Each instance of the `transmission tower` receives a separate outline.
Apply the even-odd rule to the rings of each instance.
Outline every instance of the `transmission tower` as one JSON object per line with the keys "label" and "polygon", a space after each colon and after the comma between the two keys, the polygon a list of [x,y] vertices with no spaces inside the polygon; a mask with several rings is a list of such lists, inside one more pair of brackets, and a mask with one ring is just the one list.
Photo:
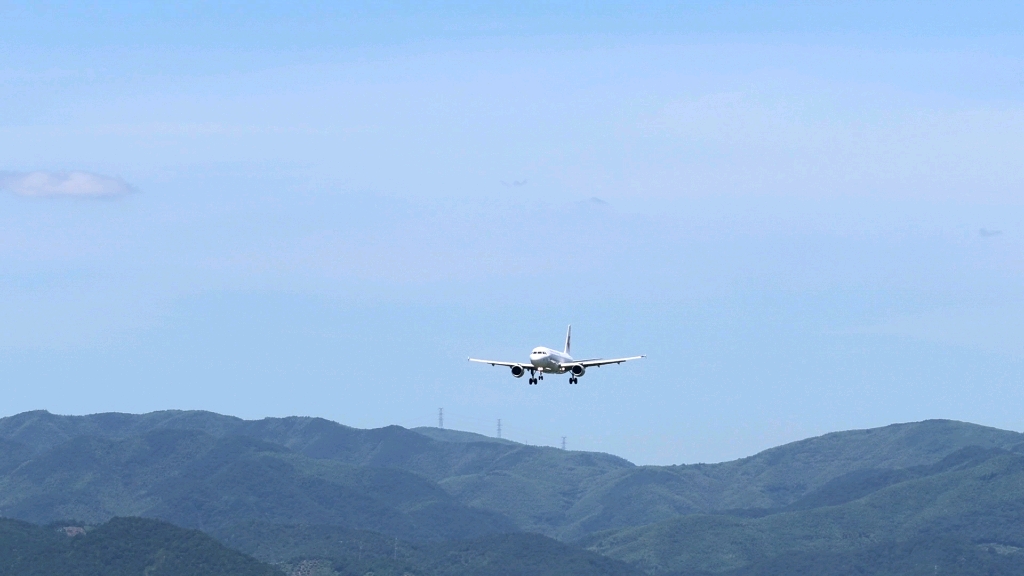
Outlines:
{"label": "transmission tower", "polygon": [[443,408],[439,408],[438,417],[438,428],[444,429]]}
{"label": "transmission tower", "polygon": [[564,450],[566,449],[566,436],[562,436],[561,439],[561,449]]}
{"label": "transmission tower", "polygon": [[497,438],[502,438],[501,418],[500,420],[500,417],[497,421]]}

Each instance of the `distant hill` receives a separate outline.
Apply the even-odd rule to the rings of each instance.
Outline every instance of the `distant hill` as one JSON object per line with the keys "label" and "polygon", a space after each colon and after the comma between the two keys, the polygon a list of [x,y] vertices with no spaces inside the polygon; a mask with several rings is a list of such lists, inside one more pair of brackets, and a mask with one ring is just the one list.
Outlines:
{"label": "distant hill", "polygon": [[896,424],[880,428],[832,433],[770,449],[750,457],[724,463],[658,467],[646,466],[622,470],[601,478],[567,512],[567,521],[557,533],[561,538],[574,539],[599,531],[646,524],[674,518],[680,515],[779,508],[792,504],[835,479],[862,470],[892,470],[935,463],[963,448],[972,446],[1012,450],[1024,443],[1024,434],[948,420],[932,420],[916,423]]}
{"label": "distant hill", "polygon": [[[241,437],[264,443],[263,453],[278,449],[308,465],[331,466],[327,461],[358,467],[410,472],[422,481],[436,483],[454,504],[478,511],[489,510],[492,528],[479,524],[466,527],[461,536],[522,529],[555,536],[571,501],[566,499],[567,493],[578,492],[578,484],[591,482],[615,470],[634,467],[626,460],[605,454],[571,452],[488,439],[468,441],[470,434],[439,432],[448,437],[442,441],[396,426],[370,430],[359,430],[321,419],[298,417],[250,421],[204,412],[165,411],[141,415],[105,414],[78,417],[55,415],[39,411],[0,419],[0,440],[14,444],[19,454],[31,454],[33,460],[46,460],[50,452],[62,450],[61,446],[87,438],[105,442],[159,437],[175,432],[190,431],[220,441]],[[67,515],[61,508],[71,503],[31,498],[21,488],[0,495],[0,512],[39,522]],[[118,502],[120,507],[93,506],[101,520],[105,508],[108,515],[149,513],[139,499],[153,495],[150,488],[139,485],[131,498],[108,499],[107,503]],[[431,537],[426,531],[412,532],[379,523],[349,524],[353,528],[371,529],[410,538]],[[170,451],[154,450],[155,458],[172,458]],[[447,511],[437,517],[452,526]],[[21,483],[26,490],[42,478],[35,476],[31,483]],[[158,517],[181,521],[181,517],[162,514]],[[459,537],[450,531],[433,537]],[[184,525],[203,527],[197,519]],[[0,489],[9,480],[0,477]],[[458,436],[463,441],[451,441],[452,436]]]}
{"label": "distant hill", "polygon": [[408,574],[427,576],[544,576],[580,575],[595,576],[642,576],[644,572],[621,561],[616,560],[536,534],[520,533],[488,536],[476,539],[420,542],[401,541],[377,533],[349,530],[331,526],[287,526],[259,523],[238,526],[224,540],[227,544],[261,559],[292,570],[304,565],[330,569],[341,576],[362,576],[371,572],[376,576],[401,576]]}
{"label": "distant hill", "polygon": [[[591,550],[636,564],[652,573],[723,572],[781,574],[798,565],[813,565],[812,559],[843,558],[846,563],[859,563],[853,573],[877,574],[894,568],[882,563],[875,552],[906,549],[910,546],[936,546],[940,541],[992,560],[997,566],[1009,562],[1024,573],[1024,456],[999,449],[965,448],[932,465],[905,469],[897,473],[879,469],[849,474],[806,496],[806,501],[753,518],[724,515],[689,515],[656,524],[593,535],[581,542]],[[939,562],[948,573],[964,573],[956,569],[957,557],[951,556]],[[1000,552],[990,556],[989,549]]]}
{"label": "distant hill", "polygon": [[464,506],[431,481],[406,471],[376,467],[359,467],[335,461],[307,458],[278,445],[243,436],[215,437],[201,431],[161,429],[122,439],[79,436],[57,445],[0,476],[0,510],[4,515],[41,523],[68,517],[99,524],[113,516],[149,516],[215,534],[228,531],[234,523],[257,520],[289,524],[315,523],[374,530],[409,538],[463,538],[516,529],[514,524],[499,514]]}
{"label": "distant hill", "polygon": [[[498,550],[544,549],[552,566],[594,558],[592,551],[639,567],[653,574],[746,573],[760,565],[767,575],[825,557],[856,563],[940,537],[956,549],[998,562],[1016,561],[1017,533],[1024,533],[1024,512],[1015,505],[1024,495],[1015,484],[1024,435],[955,421],[936,420],[830,434],[774,448],[748,458],[716,464],[640,467],[612,455],[530,446],[458,431],[424,428],[409,430],[395,426],[363,431],[318,418],[292,417],[250,421],[204,412],[166,411],[140,415],[108,414],[74,417],[32,412],[0,419],[0,514],[40,523],[71,517],[98,524],[114,516],[147,516],[202,530],[265,561],[353,562],[343,547],[325,545],[308,527],[315,526],[324,534],[363,534],[366,540],[397,538],[419,566],[446,573],[437,556],[477,552],[437,552],[447,546],[498,546],[481,556],[499,558]],[[517,532],[535,532],[562,541],[534,540]],[[388,561],[380,555],[377,568],[363,566],[379,575]]]}
{"label": "distant hill", "polygon": [[510,440],[491,437],[476,433],[433,427],[417,427],[410,430],[432,439],[447,442],[463,443],[482,442],[490,442],[511,445],[519,445],[519,443]]}
{"label": "distant hill", "polygon": [[[1023,573],[1021,554],[1010,548],[941,537],[929,537],[903,542],[887,542],[848,552],[802,552],[784,553],[720,575],[726,576],[791,576],[797,574],[821,576],[894,576],[948,574],[960,576],[978,576],[1019,575]],[[671,576],[707,576],[707,572],[682,571]]]}
{"label": "distant hill", "polygon": [[280,576],[284,576],[281,571],[228,548],[201,532],[179,528],[161,521],[135,518],[117,518],[95,528],[61,524],[43,527],[15,520],[0,519],[0,575],[23,576],[140,576]]}
{"label": "distant hill", "polygon": [[[599,531],[656,523],[679,515],[786,506],[836,477],[861,469],[896,468],[932,463],[965,446],[1012,448],[1024,442],[1024,435],[965,423],[939,420],[836,433],[781,446],[744,459],[717,464],[669,466],[636,466],[616,456],[523,445],[462,432],[434,429],[409,430],[395,426],[370,430],[356,429],[318,418],[292,417],[248,421],[201,411],[165,411],[140,415],[102,414],[87,416],[59,416],[39,411],[0,419],[0,442],[6,441],[13,456],[0,466],[18,466],[28,453],[37,457],[75,438],[126,439],[160,431],[195,431],[222,440],[239,436],[266,443],[264,453],[274,446],[306,459],[335,461],[353,466],[401,470],[435,483],[459,505],[499,514],[512,524],[492,517],[497,533],[513,527],[571,541]],[[19,492],[0,496],[0,513],[16,505],[20,513],[30,514]],[[362,523],[348,527],[378,530],[404,537],[424,537],[404,528]],[[47,514],[38,509],[30,518],[39,522],[64,515],[59,509]],[[142,513],[145,509],[134,507],[109,509],[109,514]],[[488,529],[475,527],[464,532],[477,534]]]}

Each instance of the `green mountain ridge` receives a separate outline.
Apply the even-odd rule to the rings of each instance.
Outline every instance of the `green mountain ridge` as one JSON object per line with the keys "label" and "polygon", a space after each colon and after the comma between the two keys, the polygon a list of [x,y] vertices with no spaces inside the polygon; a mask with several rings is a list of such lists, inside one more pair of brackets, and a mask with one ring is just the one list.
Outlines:
{"label": "green mountain ridge", "polygon": [[[465,553],[482,575],[498,569],[497,557],[523,568],[515,557],[535,548],[551,567],[605,558],[640,568],[651,574],[711,574],[784,573],[822,561],[882,573],[899,565],[877,566],[873,560],[913,549],[919,558],[946,558],[932,543],[940,540],[998,571],[1020,559],[1003,551],[1024,547],[1015,534],[1024,532],[1024,489],[1020,489],[1023,434],[954,421],[936,420],[833,433],[773,448],[747,458],[714,464],[638,466],[612,455],[530,446],[459,431],[425,428],[410,430],[395,426],[363,431],[318,418],[294,417],[250,421],[206,412],[168,411],[137,415],[60,416],[37,411],[0,419],[0,514],[41,523],[70,516],[99,524],[114,516],[148,516],[200,529],[265,562],[327,562],[335,573],[366,569],[376,573],[455,574],[442,558]],[[363,534],[367,541],[395,539],[410,555],[405,564],[380,554],[373,567],[308,530],[315,525],[324,533]],[[533,540],[532,532],[562,541]],[[600,570],[623,570],[624,564],[609,564]],[[289,550],[276,550],[280,541],[292,542]]]}
{"label": "green mountain ridge", "polygon": [[[914,471],[903,481],[877,484],[868,479],[867,486],[855,486],[850,477],[844,485],[853,493],[845,503],[778,511],[755,519],[723,515],[688,515],[661,523],[593,535],[581,542],[588,549],[636,564],[651,573],[699,572],[724,573],[754,565],[772,565],[773,559],[838,555],[868,558],[867,550],[915,542],[927,543],[944,539],[967,545],[985,543],[1022,549],[1024,542],[1024,456],[999,449],[965,448],[949,457],[942,464]],[[1019,568],[1024,572],[1024,554],[1017,558]]]}
{"label": "green mountain ridge", "polygon": [[40,523],[71,517],[98,524],[114,516],[149,516],[216,534],[235,522],[269,518],[276,522],[332,524],[380,531],[411,538],[459,538],[515,529],[513,524],[495,513],[471,509],[455,501],[434,483],[402,470],[353,466],[334,461],[305,458],[281,446],[240,436],[217,438],[198,431],[163,429],[124,439],[107,439],[85,436],[74,438],[25,463],[0,478],[0,510],[5,515]]}
{"label": "green mountain ridge", "polygon": [[224,546],[212,538],[198,531],[183,529],[161,521],[136,518],[116,518],[96,527],[71,526],[61,531],[62,525],[39,526],[20,521],[0,518],[0,576],[51,576],[57,574],[68,576],[193,576],[200,573],[206,576],[284,576],[282,571]]}
{"label": "green mountain ridge", "polygon": [[432,439],[444,442],[462,443],[479,442],[490,442],[509,445],[518,445],[520,443],[506,439],[491,437],[476,433],[450,429],[431,427],[417,427],[410,430]]}
{"label": "green mountain ridge", "polygon": [[293,567],[313,563],[330,567],[336,574],[358,576],[371,572],[376,576],[400,576],[407,574],[436,576],[545,575],[585,574],[595,576],[642,576],[644,572],[621,561],[616,560],[536,534],[516,533],[485,536],[477,539],[418,542],[402,541],[378,533],[350,530],[333,526],[307,525],[280,525],[255,522],[237,526],[222,538],[225,543],[264,561],[282,566]]}
{"label": "green mountain ridge", "polygon": [[[786,552],[722,574],[728,576],[787,576],[812,573],[817,576],[861,576],[867,574],[875,576],[933,576],[937,574],[953,574],[960,576],[1022,575],[1020,551],[1000,545],[989,543],[976,544],[963,539],[926,537],[910,541],[884,543],[849,552]],[[713,573],[684,571],[671,576],[708,576]]]}
{"label": "green mountain ridge", "polygon": [[[453,431],[434,430],[433,436],[395,426],[369,430],[356,429],[318,418],[296,417],[248,421],[207,412],[167,411],[140,415],[102,414],[87,416],[58,416],[43,412],[29,412],[0,420],[0,439],[31,446],[37,454],[81,434],[118,439],[163,429],[198,430],[216,437],[242,436],[276,444],[307,458],[407,471],[435,482],[462,505],[501,514],[522,530],[537,532],[564,540],[573,540],[600,531],[654,523],[686,514],[723,512],[738,509],[771,509],[786,506],[833,479],[865,468],[900,468],[933,463],[964,446],[1010,448],[1024,442],[1022,434],[958,422],[938,420],[829,434],[777,447],[744,459],[716,464],[668,466],[637,466],[611,455],[530,446]],[[0,512],[9,506],[0,500]]]}

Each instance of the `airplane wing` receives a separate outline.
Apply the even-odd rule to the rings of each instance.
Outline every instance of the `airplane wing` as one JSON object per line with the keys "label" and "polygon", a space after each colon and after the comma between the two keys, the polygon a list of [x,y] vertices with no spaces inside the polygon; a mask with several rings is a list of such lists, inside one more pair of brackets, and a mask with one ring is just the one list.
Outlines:
{"label": "airplane wing", "polygon": [[493,366],[502,366],[506,367],[519,366],[529,369],[534,368],[530,362],[510,362],[487,360],[481,359],[469,358],[468,360],[472,362],[484,363],[489,364]]}
{"label": "airplane wing", "polygon": [[647,356],[645,355],[631,357],[610,359],[595,359],[576,361],[566,364],[568,366],[575,365],[579,365],[586,368],[593,367],[597,367],[610,364],[618,364],[633,360],[644,358]]}

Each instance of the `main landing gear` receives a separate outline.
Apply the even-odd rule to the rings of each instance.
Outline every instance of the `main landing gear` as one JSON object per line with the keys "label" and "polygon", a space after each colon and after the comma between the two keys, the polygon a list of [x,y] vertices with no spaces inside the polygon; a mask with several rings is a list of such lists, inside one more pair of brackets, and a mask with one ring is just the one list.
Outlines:
{"label": "main landing gear", "polygon": [[572,385],[578,384],[578,378],[574,376],[571,376],[569,380],[569,384]]}
{"label": "main landing gear", "polygon": [[[536,375],[536,377],[532,376],[531,377],[529,380],[530,385],[537,385],[539,380],[543,379],[543,374],[541,373]],[[535,373],[531,372],[532,375]]]}

